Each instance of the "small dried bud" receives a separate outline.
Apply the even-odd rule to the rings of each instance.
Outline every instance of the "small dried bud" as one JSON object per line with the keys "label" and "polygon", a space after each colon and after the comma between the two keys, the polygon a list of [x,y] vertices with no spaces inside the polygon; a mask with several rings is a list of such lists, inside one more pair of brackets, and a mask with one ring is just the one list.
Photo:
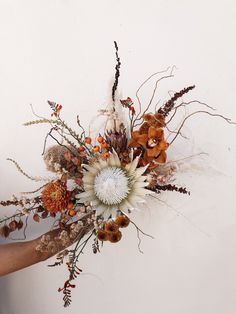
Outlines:
{"label": "small dried bud", "polygon": [[18,230],[20,230],[23,226],[23,222],[24,221],[20,220],[17,225]]}
{"label": "small dried bud", "polygon": [[9,223],[9,227],[11,231],[15,231],[17,228],[18,224],[16,220],[14,220]]}
{"label": "small dried bud", "polygon": [[45,211],[43,212],[42,213],[41,218],[44,219],[48,217],[48,213],[49,212]]}
{"label": "small dried bud", "polygon": [[6,226],[1,227],[0,230],[0,236],[7,238],[9,235],[11,231],[9,227],[5,225]]}
{"label": "small dried bud", "polygon": [[37,222],[41,221],[40,220],[40,218],[38,214],[36,212],[33,216],[33,220]]}

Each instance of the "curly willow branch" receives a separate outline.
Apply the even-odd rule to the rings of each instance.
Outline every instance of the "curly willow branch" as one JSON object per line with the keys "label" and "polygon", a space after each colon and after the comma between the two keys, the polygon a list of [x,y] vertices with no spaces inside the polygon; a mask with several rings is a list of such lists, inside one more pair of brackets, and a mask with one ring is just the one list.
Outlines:
{"label": "curly willow branch", "polygon": [[227,123],[232,124],[236,124],[236,122],[231,121],[231,119],[227,118],[222,115],[218,114],[214,114],[207,111],[201,110],[194,112],[190,114],[184,119],[179,128],[177,132],[177,133],[169,144],[170,145],[174,142],[180,133],[180,132],[184,125],[187,119],[188,119],[192,116],[196,114],[201,113],[207,114],[214,117],[219,117],[225,120]]}
{"label": "curly willow branch", "polygon": [[187,105],[194,104],[194,103],[205,106],[206,107],[214,111],[217,110],[214,107],[210,106],[207,104],[203,102],[201,102],[197,100],[193,100],[188,102],[183,102],[176,106],[171,109],[171,111],[174,110],[174,112],[170,118],[166,123],[167,124],[169,124],[172,120],[177,112],[178,109],[182,107],[185,107]]}
{"label": "curly willow branch", "polygon": [[133,120],[132,129],[138,125],[139,123],[140,122],[136,123],[136,122],[142,120],[142,117],[149,109],[151,106],[156,93],[157,87],[159,82],[165,79],[167,79],[173,77],[173,72],[175,68],[175,66],[173,66],[169,75],[166,75],[158,79],[155,83],[154,89],[148,104],[147,106],[142,113],[142,115],[141,117],[140,115],[140,111],[139,113],[135,119]]}
{"label": "curly willow branch", "polygon": [[138,94],[142,87],[153,77],[159,74],[165,73],[170,69],[170,65],[167,69],[162,71],[156,72],[148,77],[139,87],[136,92],[136,97],[138,101],[139,105],[139,111],[137,115],[137,119],[141,113],[142,107],[141,101]]}

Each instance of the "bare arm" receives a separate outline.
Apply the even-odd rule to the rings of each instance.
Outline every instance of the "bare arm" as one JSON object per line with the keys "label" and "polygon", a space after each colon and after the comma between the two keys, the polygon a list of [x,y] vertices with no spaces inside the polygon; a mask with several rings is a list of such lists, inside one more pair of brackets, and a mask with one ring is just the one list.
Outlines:
{"label": "bare arm", "polygon": [[[7,244],[0,245],[0,276],[2,276],[10,273],[24,268],[45,260],[49,258],[57,253],[61,250],[65,249],[65,247],[60,247],[57,252],[52,253],[51,251],[43,252],[36,251],[36,247],[39,242],[41,237],[30,241],[18,242]],[[55,229],[45,234],[49,234],[53,238],[57,236],[59,232],[59,229]]]}

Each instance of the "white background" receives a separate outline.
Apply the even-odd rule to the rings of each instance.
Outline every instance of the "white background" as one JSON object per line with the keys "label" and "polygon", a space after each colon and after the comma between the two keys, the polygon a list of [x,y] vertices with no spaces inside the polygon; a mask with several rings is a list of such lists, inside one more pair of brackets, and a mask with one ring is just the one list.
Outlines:
{"label": "white background", "polygon": [[[50,99],[63,104],[63,118],[75,126],[75,114],[79,113],[85,127],[98,108],[106,105],[108,91],[113,77],[115,64],[113,40],[118,41],[122,64],[119,88],[124,97],[130,96],[135,98],[135,92],[142,81],[154,72],[165,69],[168,65],[177,65],[176,77],[162,83],[164,94],[158,94],[162,102],[167,99],[167,90],[177,90],[195,83],[197,88],[185,99],[199,99],[217,108],[219,112],[236,120],[235,90],[236,72],[236,47],[235,40],[236,18],[236,1],[197,0],[129,0],[125,1],[37,0],[0,0],[0,171],[0,199],[7,199],[14,193],[33,189],[38,186],[20,175],[5,158],[10,157],[17,159],[24,169],[33,175],[47,175],[41,156],[46,127],[42,126],[27,128],[21,124],[33,118],[29,103],[33,104],[36,112],[42,115],[50,115],[46,100]],[[171,208],[159,202],[150,204],[145,212],[135,213],[132,218],[145,231],[153,235],[156,239],[143,238],[142,247],[144,254],[138,253],[136,231],[131,227],[125,231],[121,242],[115,245],[106,245],[99,256],[92,255],[90,246],[80,262],[83,272],[78,281],[78,286],[73,292],[73,301],[71,307],[65,310],[62,306],[61,296],[56,290],[65,280],[67,273],[64,267],[53,269],[47,268],[47,261],[0,279],[0,314],[49,314],[53,313],[108,314],[236,314],[236,205],[235,190],[236,126],[230,125],[219,119],[201,115],[192,119],[187,125],[187,133],[191,141],[175,141],[175,148],[182,157],[194,152],[207,152],[209,157],[195,159],[188,163],[185,171],[177,176],[177,183],[183,183],[191,192],[191,197],[173,193],[162,195]],[[47,226],[39,226],[34,223],[28,230],[29,239],[35,237],[46,230]],[[144,102],[152,90],[147,88],[142,94]],[[1,215],[12,212],[1,208]],[[169,158],[175,158],[173,149],[169,154]],[[176,211],[182,212],[185,217],[177,215]]]}

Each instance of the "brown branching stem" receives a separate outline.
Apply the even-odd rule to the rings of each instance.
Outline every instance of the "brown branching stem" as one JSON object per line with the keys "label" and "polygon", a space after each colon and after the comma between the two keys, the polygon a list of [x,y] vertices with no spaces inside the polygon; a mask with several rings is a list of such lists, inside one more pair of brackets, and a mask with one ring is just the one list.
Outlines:
{"label": "brown branching stem", "polygon": [[219,117],[225,120],[227,123],[232,124],[236,124],[235,122],[231,121],[231,119],[227,118],[222,115],[218,114],[214,114],[207,111],[201,110],[197,111],[196,111],[188,115],[182,122],[177,132],[177,133],[169,144],[170,145],[174,142],[180,133],[181,130],[187,120],[188,119],[192,116],[196,114],[202,113],[207,114],[214,117]]}
{"label": "brown branching stem", "polygon": [[132,129],[137,126],[137,123],[135,122],[142,120],[142,117],[149,109],[152,104],[154,98],[156,93],[157,87],[159,82],[165,79],[173,77],[174,75],[172,74],[175,66],[173,66],[171,70],[171,73],[168,75],[162,77],[155,82],[155,84],[154,89],[148,104],[144,111],[142,112],[142,116],[138,117],[140,116],[138,114],[134,120],[133,119]]}
{"label": "brown branching stem", "polygon": [[144,252],[141,250],[140,245],[141,247],[141,242],[140,233],[144,235],[153,239],[155,238],[153,236],[146,233],[141,230],[137,225],[137,224],[130,220],[130,221],[135,227],[137,232],[138,244],[138,248],[139,252],[143,254]]}
{"label": "brown branching stem", "polygon": [[178,105],[174,107],[173,107],[171,111],[174,110],[174,112],[171,117],[166,123],[167,124],[169,124],[172,120],[177,112],[177,110],[181,107],[185,107],[187,105],[193,104],[195,103],[206,106],[208,108],[212,110],[216,110],[216,109],[203,102],[201,102],[197,100],[193,100],[188,102],[183,102]]}
{"label": "brown branching stem", "polygon": [[139,111],[136,117],[137,119],[140,115],[142,110],[142,104],[139,96],[139,92],[142,88],[150,79],[159,74],[166,73],[170,68],[169,66],[167,69],[162,71],[156,72],[148,77],[139,87],[136,92],[136,97],[138,101],[139,107]]}

